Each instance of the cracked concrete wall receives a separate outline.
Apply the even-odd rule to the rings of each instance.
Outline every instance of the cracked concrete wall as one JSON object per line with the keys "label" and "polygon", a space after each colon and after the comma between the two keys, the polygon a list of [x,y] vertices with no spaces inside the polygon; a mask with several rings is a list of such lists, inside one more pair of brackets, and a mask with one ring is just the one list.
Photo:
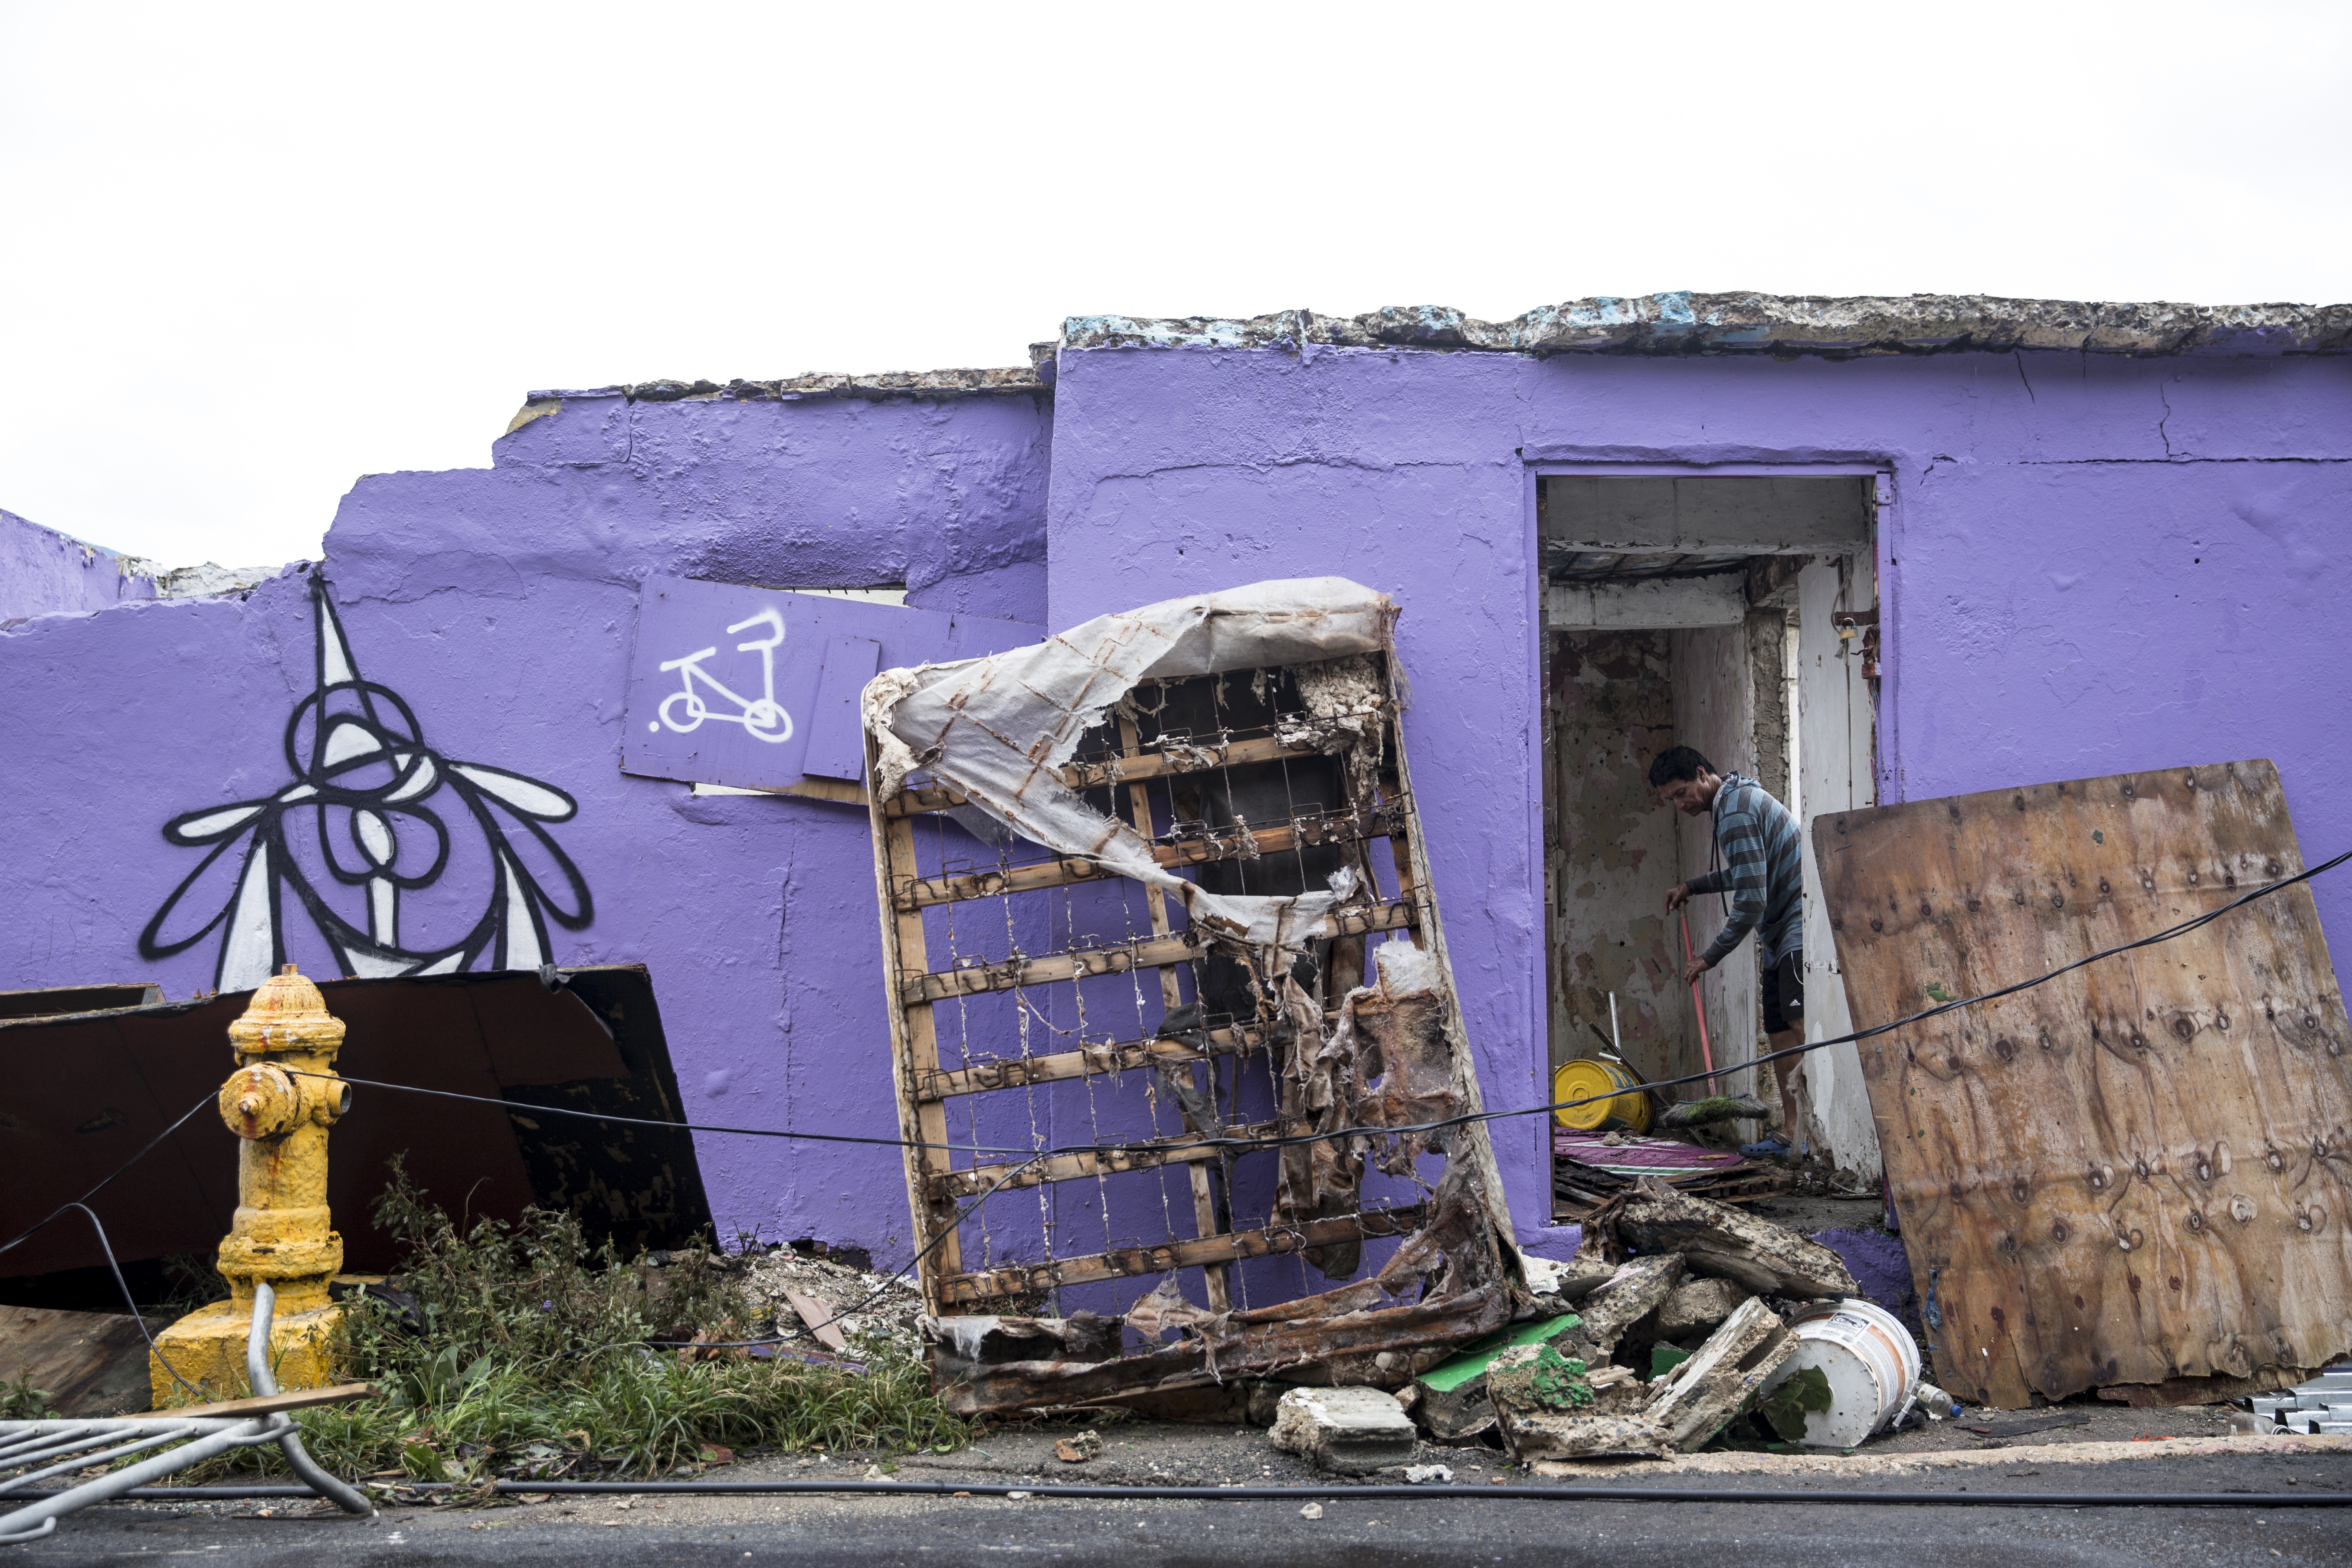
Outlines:
{"label": "cracked concrete wall", "polygon": [[[368,476],[347,495],[326,541],[324,564],[359,672],[412,703],[429,743],[444,755],[511,769],[576,796],[578,815],[551,829],[594,895],[594,920],[577,933],[550,929],[555,963],[647,964],[689,1117],[700,1121],[896,1135],[867,823],[863,808],[780,797],[714,796],[618,772],[622,706],[640,579],[662,573],[781,586],[908,584],[911,605],[1033,622],[1043,620],[1046,407],[1034,395],[941,400],[635,401],[614,395],[567,398],[498,442],[488,469]],[[212,984],[216,939],[160,963],[139,958],[140,928],[201,856],[160,836],[173,814],[268,795],[288,782],[283,734],[291,706],[312,689],[308,577],[291,568],[245,596],[157,602],[25,623],[0,634],[0,731],[10,735],[10,786],[1,798],[0,989],[152,978],[174,999]],[[859,1242],[903,1262],[907,1218],[897,1152],[709,1137],[697,1149],[719,1228]]]}
{"label": "cracked concrete wall", "polygon": [[[1438,898],[1489,1107],[1540,1103],[1544,1044],[1537,566],[1530,465],[1855,465],[1892,473],[1877,560],[1885,619],[1879,758],[1882,798],[1895,800],[2203,761],[2269,755],[2278,763],[2311,858],[2352,844],[2352,735],[2325,718],[2352,701],[2352,610],[2335,581],[2352,498],[2352,362],[2331,357],[2150,358],[2041,351],[1846,360],[1524,354],[1335,347],[1268,331],[1265,347],[1073,347],[1149,341],[1075,321],[1058,360],[1049,557],[1052,624],[1066,625],[1137,600],[1272,576],[1338,572],[1394,595],[1403,609],[1396,636],[1415,699],[1406,722]],[[1541,1119],[1498,1123],[1495,1143],[1522,1241],[1550,1254],[1548,1151]],[[2325,920],[2352,923],[2352,882],[2315,889]]]}
{"label": "cracked concrete wall", "polygon": [[46,615],[99,610],[123,602],[155,597],[153,576],[138,573],[130,559],[45,527],[11,512],[0,510],[0,624]]}

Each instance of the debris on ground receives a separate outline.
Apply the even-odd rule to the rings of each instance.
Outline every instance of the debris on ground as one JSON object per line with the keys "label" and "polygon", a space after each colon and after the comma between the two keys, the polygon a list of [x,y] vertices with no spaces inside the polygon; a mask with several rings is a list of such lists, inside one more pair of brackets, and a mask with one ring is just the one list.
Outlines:
{"label": "debris on ground", "polygon": [[[1929,1392],[1920,1381],[1917,1348],[1897,1319],[1864,1299],[1836,1250],[1750,1214],[1645,1176],[1592,1212],[1574,1258],[1528,1272],[1538,1311],[1573,1301],[1574,1309],[1514,1325],[1422,1372],[1404,1401],[1415,1423],[1435,1442],[1497,1440],[1520,1461],[1685,1453],[1722,1436],[1756,1443],[1853,1444],[1890,1425]],[[1759,1410],[1793,1376],[1799,1385]]]}
{"label": "debris on ground", "polygon": [[1098,1431],[1089,1428],[1056,1442],[1054,1448],[1056,1458],[1067,1463],[1083,1463],[1096,1458],[1102,1451],[1103,1442]]}
{"label": "debris on ground", "polygon": [[2288,1432],[2305,1434],[2352,1434],[2352,1362],[2328,1367],[2311,1380],[2282,1393],[2252,1397],[2246,1402],[2258,1433]]}
{"label": "debris on ground", "polygon": [[1282,1395],[1269,1436],[1276,1447],[1307,1458],[1319,1468],[1339,1474],[1363,1475],[1412,1458],[1419,1434],[1396,1396],[1381,1390],[1362,1387],[1298,1387]]}
{"label": "debris on ground", "polygon": [[786,1248],[775,1248],[751,1259],[743,1286],[748,1298],[774,1316],[782,1333],[809,1328],[816,1342],[837,1351],[848,1348],[825,1332],[828,1326],[847,1342],[877,1338],[911,1354],[921,1354],[922,1342],[915,1323],[924,1310],[919,1292],[906,1280]]}
{"label": "debris on ground", "polygon": [[[1740,1200],[1766,1196],[1788,1190],[1790,1176],[1772,1164],[1676,1139],[1555,1127],[1553,1131],[1555,1217],[1581,1221],[1605,1202],[1626,1192],[1643,1178],[1655,1178],[1681,1190],[1718,1200]],[[1695,1115],[1699,1112],[1679,1105],[1666,1114],[1669,1124],[1677,1113]],[[1691,1107],[1715,1107],[1717,1100],[1690,1101]],[[1737,1107],[1738,1100],[1724,1098],[1719,1103]]]}

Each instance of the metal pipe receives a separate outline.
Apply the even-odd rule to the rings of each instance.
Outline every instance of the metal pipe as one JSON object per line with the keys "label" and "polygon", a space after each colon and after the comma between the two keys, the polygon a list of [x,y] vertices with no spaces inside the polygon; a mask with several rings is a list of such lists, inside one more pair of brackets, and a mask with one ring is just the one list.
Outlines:
{"label": "metal pipe", "polygon": [[[347,1512],[371,1518],[375,1512],[373,1505],[364,1495],[318,1466],[304,1450],[293,1423],[288,1418],[277,1440],[289,1468],[316,1492],[330,1499]],[[254,1308],[246,1350],[248,1380],[256,1394],[269,1395],[278,1393],[269,1363],[270,1329],[275,1302],[275,1289],[268,1279],[256,1279]]]}
{"label": "metal pipe", "polygon": [[0,1544],[21,1542],[47,1535],[54,1529],[58,1518],[94,1502],[124,1495],[145,1483],[238,1447],[269,1440],[289,1423],[283,1415],[237,1423],[229,1429],[204,1434],[183,1445],[121,1470],[113,1471],[76,1488],[33,1495],[37,1500],[0,1519]]}
{"label": "metal pipe", "polygon": [[157,1446],[204,1434],[207,1429],[192,1423],[183,1428],[172,1428],[94,1452],[88,1451],[109,1441],[113,1435],[44,1450],[13,1463],[25,1464],[62,1455],[69,1456],[39,1469],[11,1478],[0,1486],[0,1496],[16,1491],[31,1482],[56,1475],[104,1465]]}

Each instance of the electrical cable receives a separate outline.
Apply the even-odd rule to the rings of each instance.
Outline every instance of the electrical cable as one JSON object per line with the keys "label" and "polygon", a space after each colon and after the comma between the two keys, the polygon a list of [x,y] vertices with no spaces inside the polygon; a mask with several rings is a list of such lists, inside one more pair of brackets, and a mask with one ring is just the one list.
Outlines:
{"label": "electrical cable", "polygon": [[143,1315],[121,1272],[102,1224],[95,1212],[85,1204],[77,1201],[67,1205],[65,1208],[79,1209],[88,1216],[97,1235],[100,1245],[133,1321],[155,1360],[179,1386],[201,1403],[206,1398],[202,1391],[181,1375],[163,1353],[147,1329]]}
{"label": "electrical cable", "polygon": [[[2147,936],[2096,952],[2031,979],[1926,1008],[1892,1021],[1757,1057],[1742,1066],[1753,1068],[1842,1044],[1855,1043],[1974,1005],[2021,993],[2095,963],[2192,932],[2255,900],[2312,879],[2352,860],[2351,849],[2294,875],[2273,881],[2203,913]],[[1615,1098],[1613,1092],[1536,1106],[1479,1111],[1418,1124],[1355,1127],[1267,1139],[1203,1137],[1184,1140],[1181,1146],[1264,1150],[1355,1137],[1399,1137],[1517,1116],[1548,1114]],[[483,1103],[507,1110],[693,1131],[919,1149],[946,1147],[917,1142],[782,1130],[730,1128],[613,1116],[562,1108],[515,1105],[506,1100],[369,1079],[343,1079],[345,1082],[389,1090]],[[1117,1146],[1090,1142],[1034,1152],[1007,1147],[973,1148],[971,1152],[1024,1155],[969,1205],[896,1275],[893,1283],[953,1235],[969,1215],[1033,1163],[1059,1155],[1097,1153]],[[215,1097],[207,1094],[79,1200],[65,1204],[3,1246],[0,1254],[17,1247],[70,1208],[81,1207],[98,1227],[102,1248],[107,1247],[102,1226],[85,1203],[162,1143]],[[1713,1075],[1704,1072],[1653,1082],[1652,1089],[1667,1089],[1711,1079]],[[791,1342],[814,1332],[807,1328],[772,1341],[741,1342],[739,1348]],[[860,1310],[887,1292],[888,1283],[835,1318]],[[688,1348],[679,1342],[650,1342],[666,1347]],[[118,1266],[114,1276],[130,1300]]]}
{"label": "electrical cable", "polygon": [[[1856,1043],[1962,1009],[2023,992],[2103,960],[2158,943],[2199,929],[2257,900],[2313,879],[2352,860],[2348,850],[2300,873],[2262,886],[2212,910],[2151,934],[2086,955],[2038,976],[1975,995],[1935,1005],[1888,1022],[1769,1053],[1739,1064],[1747,1069],[1843,1044]],[[518,1105],[503,1100],[347,1077],[343,1081],[370,1088],[488,1104],[509,1110],[681,1131],[980,1153],[1019,1154],[1034,1158],[1098,1153],[1128,1145],[1079,1142],[1035,1152],[1007,1146],[946,1145],[908,1140],[816,1133],[790,1130],[734,1128],[614,1116],[567,1108]],[[1477,1111],[1418,1124],[1369,1125],[1266,1138],[1202,1136],[1171,1141],[1177,1147],[1259,1151],[1351,1138],[1395,1137],[1438,1131],[1478,1122],[1555,1112],[1612,1100],[1613,1091],[1532,1106]],[[1714,1075],[1705,1071],[1647,1083],[1649,1089],[1668,1089],[1709,1081]]]}
{"label": "electrical cable", "polygon": [[[1003,1482],[856,1480],[691,1480],[494,1482],[499,1495],[842,1495],[1007,1497],[1100,1500],[1295,1501],[1302,1498],[1364,1501],[1511,1500],[1985,1507],[2310,1509],[2352,1506],[2352,1491],[2315,1488],[2295,1493],[2211,1492],[2067,1492],[1777,1488],[1769,1489],[1654,1487],[1638,1484],[1554,1486],[1533,1484],[1307,1484],[1293,1486],[1069,1485]],[[180,1501],[317,1497],[305,1486],[259,1484],[246,1487],[139,1488],[123,1495],[132,1500]],[[402,1483],[404,1490],[464,1490],[463,1482]]]}

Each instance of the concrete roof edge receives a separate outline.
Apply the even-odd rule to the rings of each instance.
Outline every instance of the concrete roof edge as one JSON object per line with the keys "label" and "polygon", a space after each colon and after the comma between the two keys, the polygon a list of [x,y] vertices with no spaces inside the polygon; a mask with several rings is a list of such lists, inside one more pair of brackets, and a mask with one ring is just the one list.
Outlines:
{"label": "concrete roof edge", "polygon": [[[766,380],[734,379],[723,384],[706,380],[657,380],[571,395],[620,395],[633,402],[718,401],[772,401],[810,398],[943,398],[1033,394],[1049,390],[1051,378],[1034,364],[1015,367],[949,369],[854,374],[818,373]],[[534,394],[534,398],[566,395]]]}
{"label": "concrete roof edge", "polygon": [[1639,297],[1601,297],[1542,307],[1504,322],[1485,321],[1444,306],[1393,307],[1341,319],[1297,309],[1241,320],[1212,318],[1148,319],[1105,315],[1069,318],[1059,342],[1062,349],[1334,347],[1489,351],[1544,356],[1572,353],[1652,355],[1748,353],[1845,358],[1893,354],[2030,350],[2142,355],[2263,355],[2352,353],[2352,304],[2204,306],[2168,302],[2093,302],[1929,294],[1889,297],[1823,297],[1676,291]]}

